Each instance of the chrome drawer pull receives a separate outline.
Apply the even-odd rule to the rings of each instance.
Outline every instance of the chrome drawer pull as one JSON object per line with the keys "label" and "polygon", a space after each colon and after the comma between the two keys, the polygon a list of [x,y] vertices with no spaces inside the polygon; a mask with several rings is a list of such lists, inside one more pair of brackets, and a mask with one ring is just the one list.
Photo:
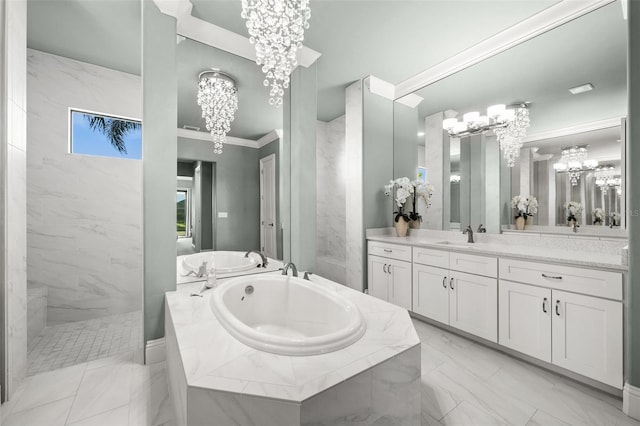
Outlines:
{"label": "chrome drawer pull", "polygon": [[546,296],[543,300],[542,307],[543,312],[546,313],[547,313],[546,305],[547,301],[547,300]]}
{"label": "chrome drawer pull", "polygon": [[556,303],[555,312],[556,310],[556,315],[559,316],[560,316],[559,308],[560,306],[560,300],[557,300]]}
{"label": "chrome drawer pull", "polygon": [[447,277],[445,275],[443,278],[442,285],[443,283],[443,288],[447,289],[445,288],[447,288],[446,281]]}
{"label": "chrome drawer pull", "polygon": [[450,278],[450,286],[451,290],[454,290],[453,284],[454,278],[452,278],[454,277]]}
{"label": "chrome drawer pull", "polygon": [[553,276],[547,275],[544,273],[540,274],[545,278],[559,280],[563,279],[563,277],[561,276]]}
{"label": "chrome drawer pull", "polygon": [[390,249],[386,249],[385,247],[384,252],[388,253],[392,253],[392,250]]}
{"label": "chrome drawer pull", "polygon": [[387,268],[386,270],[387,264],[384,264],[383,269],[384,273],[387,273]]}
{"label": "chrome drawer pull", "polygon": [[390,275],[392,273],[391,269],[392,265],[388,265],[387,271]]}

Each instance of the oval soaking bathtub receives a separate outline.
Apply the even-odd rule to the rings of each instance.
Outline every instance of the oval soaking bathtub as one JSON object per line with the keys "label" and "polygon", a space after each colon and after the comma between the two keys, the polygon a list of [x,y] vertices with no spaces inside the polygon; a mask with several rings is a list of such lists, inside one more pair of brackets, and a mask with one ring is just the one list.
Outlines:
{"label": "oval soaking bathtub", "polygon": [[256,259],[257,255],[249,255],[249,257],[245,257],[245,252],[233,251],[207,251],[183,256],[182,261],[187,268],[197,270],[201,266],[203,262],[213,262],[217,273],[232,273],[244,271],[256,268],[260,262]]}
{"label": "oval soaking bathtub", "polygon": [[366,325],[360,312],[354,303],[321,286],[299,278],[280,275],[258,276],[254,275],[233,279],[217,287],[211,298],[211,309],[225,329],[234,337],[243,343],[256,349],[282,355],[300,356],[317,355],[342,349],[356,342],[365,333]]}

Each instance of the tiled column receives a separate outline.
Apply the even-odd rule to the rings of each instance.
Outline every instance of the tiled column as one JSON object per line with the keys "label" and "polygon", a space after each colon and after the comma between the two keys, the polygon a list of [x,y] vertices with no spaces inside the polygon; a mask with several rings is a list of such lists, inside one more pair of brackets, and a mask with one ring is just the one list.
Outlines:
{"label": "tiled column", "polygon": [[6,298],[3,302],[6,310],[4,327],[7,347],[5,353],[7,358],[3,360],[6,365],[7,377],[2,377],[2,400],[9,399],[20,383],[25,378],[27,361],[26,284],[26,102],[26,0],[0,0],[0,7],[3,11],[0,17],[2,35],[0,39],[3,47],[0,60],[0,80],[7,83],[1,88],[2,116],[0,123],[0,168],[3,174],[0,178],[0,195],[3,207],[0,213],[3,221],[1,241],[3,254],[0,266]]}

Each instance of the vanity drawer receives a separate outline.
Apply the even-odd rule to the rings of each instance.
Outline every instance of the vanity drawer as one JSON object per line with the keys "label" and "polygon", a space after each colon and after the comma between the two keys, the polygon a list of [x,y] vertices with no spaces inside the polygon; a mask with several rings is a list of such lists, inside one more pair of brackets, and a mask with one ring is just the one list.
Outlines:
{"label": "vanity drawer", "polygon": [[568,266],[525,261],[501,258],[499,264],[500,279],[536,285],[561,290],[617,300],[622,300],[623,282],[622,273]]}
{"label": "vanity drawer", "polygon": [[368,254],[373,255],[410,262],[412,259],[412,247],[407,245],[402,245],[376,241],[368,241]]}
{"label": "vanity drawer", "polygon": [[497,258],[493,257],[482,256],[451,252],[450,257],[449,268],[452,270],[490,277],[497,278],[498,268],[498,263]]}
{"label": "vanity drawer", "polygon": [[413,254],[413,262],[417,264],[421,264],[429,266],[433,266],[448,269],[450,260],[450,252],[442,250],[431,249],[418,247],[414,247]]}

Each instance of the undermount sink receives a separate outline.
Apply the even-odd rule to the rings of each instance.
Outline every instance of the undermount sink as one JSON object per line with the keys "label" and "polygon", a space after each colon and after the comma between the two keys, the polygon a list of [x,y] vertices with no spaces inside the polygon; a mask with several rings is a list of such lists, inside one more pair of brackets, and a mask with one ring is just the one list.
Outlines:
{"label": "undermount sink", "polygon": [[470,245],[465,244],[461,243],[457,243],[449,241],[441,241],[434,243],[440,245],[445,245],[450,247],[459,248],[472,248],[472,246]]}

